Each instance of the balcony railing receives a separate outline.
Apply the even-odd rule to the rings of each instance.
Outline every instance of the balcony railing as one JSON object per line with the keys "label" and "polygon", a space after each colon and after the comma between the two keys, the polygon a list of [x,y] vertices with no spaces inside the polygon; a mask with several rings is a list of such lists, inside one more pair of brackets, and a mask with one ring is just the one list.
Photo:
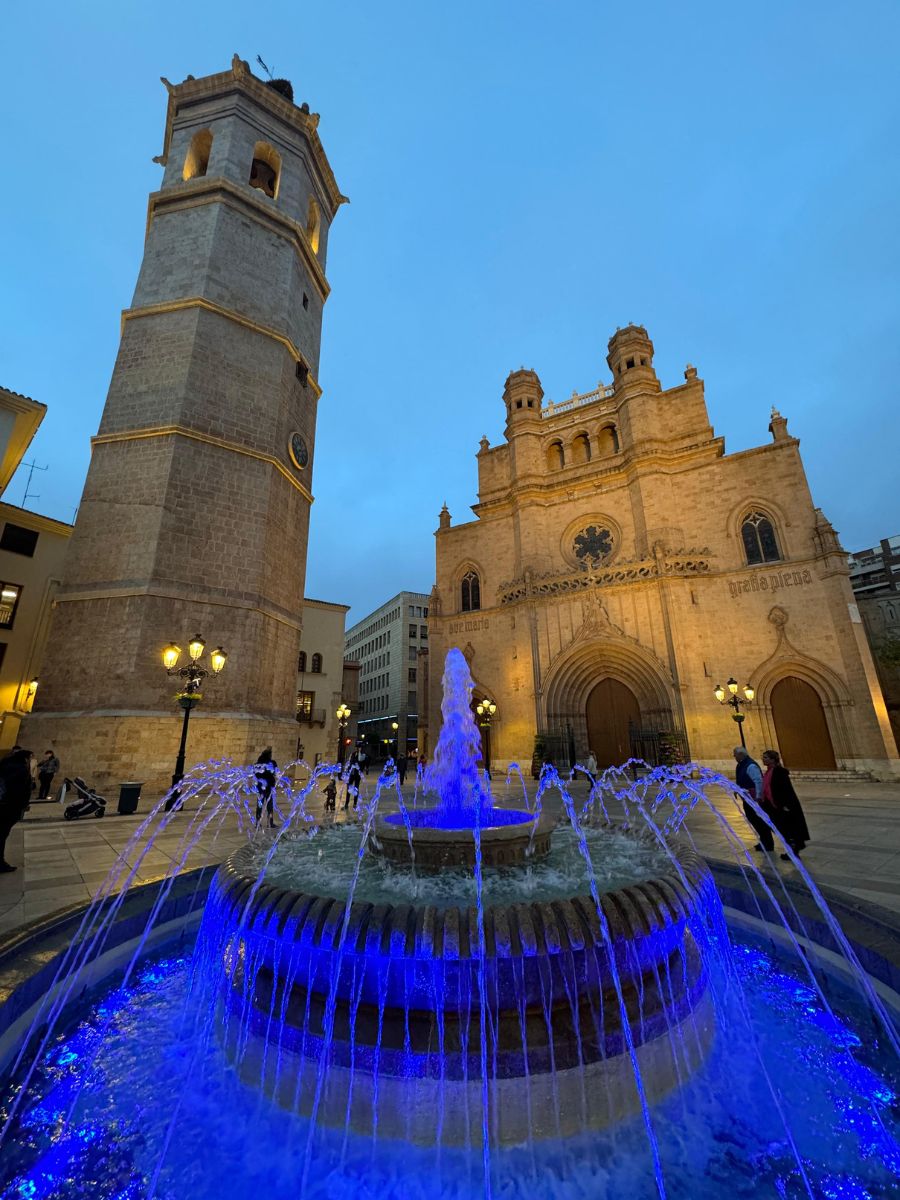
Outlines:
{"label": "balcony railing", "polygon": [[567,399],[558,403],[549,400],[541,412],[542,418],[547,418],[562,414],[576,408],[610,398],[614,395],[614,387],[610,385],[598,384],[597,389],[581,394],[575,392]]}
{"label": "balcony railing", "polygon": [[326,710],[323,708],[313,708],[311,709],[298,709],[296,715],[297,722],[301,724],[314,725],[318,724],[324,726],[326,722]]}

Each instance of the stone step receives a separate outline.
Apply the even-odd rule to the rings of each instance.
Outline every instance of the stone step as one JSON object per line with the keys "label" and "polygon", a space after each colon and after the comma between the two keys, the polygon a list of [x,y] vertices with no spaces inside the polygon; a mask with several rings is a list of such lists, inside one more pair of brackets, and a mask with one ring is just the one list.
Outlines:
{"label": "stone step", "polygon": [[791,779],[796,782],[805,783],[825,783],[844,784],[875,781],[872,772],[861,770],[837,770],[831,771],[823,770],[817,771],[791,770]]}

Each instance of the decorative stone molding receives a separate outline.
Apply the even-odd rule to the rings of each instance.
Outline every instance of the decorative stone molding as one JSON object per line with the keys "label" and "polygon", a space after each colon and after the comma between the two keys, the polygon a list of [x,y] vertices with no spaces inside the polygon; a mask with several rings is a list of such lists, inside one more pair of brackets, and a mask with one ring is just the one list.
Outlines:
{"label": "decorative stone molding", "polygon": [[711,568],[709,549],[684,550],[674,553],[668,551],[654,558],[618,562],[608,567],[598,567],[591,571],[563,574],[553,573],[537,574],[527,571],[519,578],[501,583],[498,590],[500,605],[514,603],[522,600],[584,592],[595,586],[610,586],[644,581],[662,577],[698,575],[708,573]]}

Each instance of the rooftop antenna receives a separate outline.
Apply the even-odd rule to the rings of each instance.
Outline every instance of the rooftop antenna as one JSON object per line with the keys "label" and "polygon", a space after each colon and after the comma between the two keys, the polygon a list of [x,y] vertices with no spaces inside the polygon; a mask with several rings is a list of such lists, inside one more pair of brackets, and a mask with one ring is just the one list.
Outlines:
{"label": "rooftop antenna", "polygon": [[256,60],[265,72],[270,80],[274,79],[272,72],[264,61],[258,53],[256,59]]}
{"label": "rooftop antenna", "polygon": [[30,490],[33,474],[35,470],[44,471],[48,470],[49,466],[39,466],[34,459],[29,463],[22,464],[29,468],[22,505],[23,509],[26,507],[28,499],[32,498],[36,500],[40,498],[39,494],[31,493]]}

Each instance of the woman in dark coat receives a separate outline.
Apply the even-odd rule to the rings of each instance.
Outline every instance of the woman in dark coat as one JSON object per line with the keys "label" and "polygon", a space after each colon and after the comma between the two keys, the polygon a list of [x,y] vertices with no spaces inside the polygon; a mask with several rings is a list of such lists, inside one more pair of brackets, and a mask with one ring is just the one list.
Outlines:
{"label": "woman in dark coat", "polygon": [[[767,749],[761,757],[766,770],[763,779],[765,806],[770,813],[773,823],[797,857],[811,839],[804,814],[790,778],[790,772],[781,764],[779,752]],[[788,860],[789,856],[783,853],[780,858]]]}
{"label": "woman in dark coat", "polygon": [[30,802],[32,788],[31,763],[32,753],[28,750],[16,749],[0,761],[0,873],[7,873],[17,869],[5,860],[5,847],[7,838],[13,827],[23,816]]}

